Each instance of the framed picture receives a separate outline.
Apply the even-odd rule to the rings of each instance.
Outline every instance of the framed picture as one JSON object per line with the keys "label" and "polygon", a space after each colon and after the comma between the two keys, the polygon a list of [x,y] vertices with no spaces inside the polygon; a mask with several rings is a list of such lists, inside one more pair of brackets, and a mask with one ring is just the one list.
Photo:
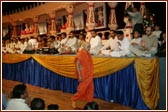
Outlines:
{"label": "framed picture", "polygon": [[47,34],[47,23],[45,22],[40,22],[38,25],[38,27],[40,35]]}
{"label": "framed picture", "polygon": [[60,33],[61,31],[61,29],[63,25],[63,17],[61,18],[57,18],[56,21],[56,25],[57,33]]}
{"label": "framed picture", "polygon": [[74,20],[75,30],[80,30],[84,29],[84,12],[82,10],[81,12],[75,13],[73,17],[74,17]]}
{"label": "framed picture", "polygon": [[107,27],[106,20],[106,10],[105,3],[101,2],[97,2],[99,3],[95,3],[95,9],[94,7],[95,17],[96,26],[95,29],[107,28],[105,27]]}

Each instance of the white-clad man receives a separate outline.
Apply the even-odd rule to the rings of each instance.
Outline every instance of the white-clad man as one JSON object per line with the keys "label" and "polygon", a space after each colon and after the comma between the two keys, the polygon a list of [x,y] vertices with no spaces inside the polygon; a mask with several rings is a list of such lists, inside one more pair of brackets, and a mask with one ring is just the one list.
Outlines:
{"label": "white-clad man", "polygon": [[138,56],[141,56],[150,57],[155,55],[156,52],[157,54],[158,40],[157,36],[156,36],[152,34],[152,28],[151,27],[147,27],[146,30],[146,35],[143,36],[141,41],[140,48],[136,48],[132,49],[132,52]]}
{"label": "white-clad man", "polygon": [[123,31],[118,31],[116,32],[118,40],[117,42],[119,47],[119,49],[111,52],[110,54],[112,57],[116,57],[129,56],[130,54],[129,45],[130,47],[130,40],[129,42],[128,38],[124,37],[124,35]]}
{"label": "white-clad man", "polygon": [[102,40],[101,39],[97,34],[95,30],[92,30],[91,33],[92,36],[90,42],[91,47],[90,50],[90,54],[97,55],[98,55],[98,53],[100,50],[102,46]]}
{"label": "white-clad man", "polygon": [[116,36],[116,34],[114,30],[110,30],[109,35],[109,39],[105,45],[100,49],[99,54],[100,55],[110,56],[110,54],[113,50],[114,51],[118,50],[119,47],[117,41],[118,40]]}

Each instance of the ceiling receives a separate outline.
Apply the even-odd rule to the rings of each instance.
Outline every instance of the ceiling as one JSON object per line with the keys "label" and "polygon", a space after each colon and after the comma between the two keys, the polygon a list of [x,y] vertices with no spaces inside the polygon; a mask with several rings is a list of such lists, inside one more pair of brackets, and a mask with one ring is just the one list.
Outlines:
{"label": "ceiling", "polygon": [[2,2],[2,13],[5,14],[10,14],[8,13],[13,11],[11,10],[15,11],[16,9],[18,13],[20,7],[20,10],[22,10],[23,7],[25,11],[27,5],[28,9],[31,9],[29,8],[33,6],[34,7],[35,7],[39,5],[44,4],[44,2]]}

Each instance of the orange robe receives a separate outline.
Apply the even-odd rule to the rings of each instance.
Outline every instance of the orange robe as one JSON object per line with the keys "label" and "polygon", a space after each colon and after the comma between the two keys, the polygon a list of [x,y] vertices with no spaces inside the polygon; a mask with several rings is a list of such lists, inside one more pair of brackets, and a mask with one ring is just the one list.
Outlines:
{"label": "orange robe", "polygon": [[[79,83],[77,90],[77,94],[76,92],[75,94],[72,98],[71,100],[74,101],[79,100],[83,100],[88,102],[92,102],[94,97],[94,91],[93,76],[93,63],[91,55],[85,50],[83,48],[82,50],[78,52],[76,57],[75,60],[75,64],[77,59],[79,60],[81,65],[82,65],[81,73],[83,81]],[[76,73],[78,79],[78,73],[76,68]]]}

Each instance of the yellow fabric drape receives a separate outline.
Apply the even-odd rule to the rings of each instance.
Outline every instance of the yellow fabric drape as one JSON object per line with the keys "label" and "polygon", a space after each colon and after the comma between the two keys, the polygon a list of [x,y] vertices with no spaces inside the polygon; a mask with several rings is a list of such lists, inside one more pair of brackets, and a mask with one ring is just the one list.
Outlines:
{"label": "yellow fabric drape", "polygon": [[27,54],[21,54],[23,55],[19,54],[2,54],[2,62],[5,63],[11,64],[16,63],[18,63],[29,59],[30,57],[31,59],[31,55]]}
{"label": "yellow fabric drape", "polygon": [[159,59],[145,59],[141,58],[139,59],[135,59],[135,65],[137,77],[138,83],[142,97],[146,105],[151,109],[156,109],[159,101],[159,96],[160,98],[159,93]]}
{"label": "yellow fabric drape", "polygon": [[108,75],[116,72],[126,67],[134,61],[134,59],[132,58],[105,58],[99,57],[101,58],[93,58],[94,68],[94,78],[96,78]]}
{"label": "yellow fabric drape", "polygon": [[[157,107],[159,100],[159,60],[156,58],[130,58],[121,58],[101,57],[93,57],[94,69],[94,78],[103,77],[118,71],[126,67],[134,61],[135,61],[135,65],[137,78],[138,83],[142,97],[145,103],[150,109],[154,109]],[[64,56],[44,55],[24,55],[14,54],[7,54],[2,56],[2,62],[5,63],[16,63],[24,61],[32,57],[34,59],[40,64],[46,68],[58,74],[71,78],[75,78],[74,72],[75,68],[74,60],[75,56]]]}

